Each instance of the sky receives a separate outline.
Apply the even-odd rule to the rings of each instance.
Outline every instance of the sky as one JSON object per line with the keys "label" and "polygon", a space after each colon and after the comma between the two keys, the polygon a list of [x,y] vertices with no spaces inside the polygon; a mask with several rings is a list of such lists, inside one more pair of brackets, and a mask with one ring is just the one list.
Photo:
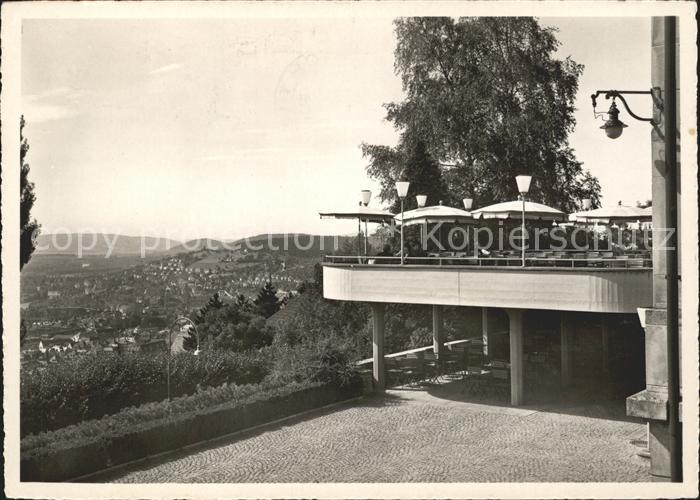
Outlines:
{"label": "sky", "polygon": [[[235,238],[267,232],[352,233],[354,222],[319,220],[318,211],[355,207],[362,189],[378,192],[378,185],[366,175],[360,143],[395,145],[397,133],[386,120],[382,104],[403,99],[400,81],[394,72],[392,19],[342,19],[110,20],[46,19],[24,20],[22,35],[22,107],[27,123],[25,134],[30,143],[29,162],[37,196],[34,213],[46,232],[98,232],[169,237],[178,240],[204,237]],[[650,85],[650,18],[540,18],[541,24],[559,27],[559,57],[569,56],[586,67],[579,83],[577,126],[569,140],[578,158],[601,182],[604,205],[651,198],[650,126],[621,116],[629,126],[618,141],[607,140],[593,116],[589,96],[594,90],[608,88],[646,90]],[[651,104],[646,97],[628,99],[637,114],[651,116]],[[607,109],[604,98],[599,109]]]}

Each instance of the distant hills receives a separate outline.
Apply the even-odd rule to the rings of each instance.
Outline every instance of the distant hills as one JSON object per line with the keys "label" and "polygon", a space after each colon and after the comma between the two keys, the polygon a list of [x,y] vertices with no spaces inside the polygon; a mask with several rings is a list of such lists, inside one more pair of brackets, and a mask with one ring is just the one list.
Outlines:
{"label": "distant hills", "polygon": [[38,255],[47,254],[99,256],[110,255],[140,255],[143,247],[145,255],[152,255],[167,252],[180,245],[180,242],[165,238],[145,237],[98,233],[74,233],[68,234],[60,233],[58,234],[40,234],[37,239],[37,248],[35,252]]}
{"label": "distant hills", "polygon": [[97,233],[73,233],[71,234],[41,234],[37,239],[37,255],[46,255],[121,256],[141,255],[142,247],[146,256],[169,255],[188,252],[213,251],[246,251],[250,252],[265,251],[284,251],[294,255],[319,255],[332,252],[351,238],[347,236],[324,236],[299,233],[281,234],[261,234],[250,237],[233,240],[198,239],[181,242],[172,239]]}

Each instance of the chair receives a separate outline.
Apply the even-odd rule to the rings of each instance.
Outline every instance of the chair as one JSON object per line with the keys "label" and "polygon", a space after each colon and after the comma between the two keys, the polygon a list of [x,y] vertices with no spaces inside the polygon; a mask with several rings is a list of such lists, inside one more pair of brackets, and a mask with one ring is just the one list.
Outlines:
{"label": "chair", "polygon": [[466,346],[463,344],[453,344],[449,346],[449,350],[445,351],[445,358],[443,362],[443,369],[445,373],[454,373],[458,374],[463,378],[465,374],[466,364]]}
{"label": "chair", "polygon": [[630,262],[629,256],[625,255],[619,255],[614,257],[614,261],[612,263],[612,267],[617,268],[627,268],[628,266],[629,260]]}
{"label": "chair", "polygon": [[572,263],[572,267],[582,267],[586,266],[587,263],[585,261],[586,257],[586,253],[573,253],[571,256],[572,260],[573,259]]}
{"label": "chair", "polygon": [[422,357],[415,353],[409,353],[402,361],[402,366],[405,377],[409,385],[417,384],[426,377]]}
{"label": "chair", "polygon": [[405,380],[405,376],[403,371],[399,365],[397,359],[393,357],[389,358],[385,357],[385,369],[387,380],[387,385],[392,386],[399,386],[404,384]]}
{"label": "chair", "polygon": [[590,252],[586,252],[586,257],[587,261],[586,264],[591,267],[600,267],[604,264],[600,256],[600,252],[592,251],[588,251]]}
{"label": "chair", "polygon": [[440,364],[441,364],[434,352],[430,351],[424,351],[424,362],[425,374],[429,381],[435,383],[439,383],[442,370],[441,371]]}
{"label": "chair", "polygon": [[485,360],[483,352],[483,339],[473,339],[467,348],[466,357],[466,368],[467,372],[481,372],[484,366]]}
{"label": "chair", "polygon": [[542,251],[534,253],[535,262],[533,263],[537,266],[544,267],[554,266],[554,262],[551,258],[551,255],[547,252]]}

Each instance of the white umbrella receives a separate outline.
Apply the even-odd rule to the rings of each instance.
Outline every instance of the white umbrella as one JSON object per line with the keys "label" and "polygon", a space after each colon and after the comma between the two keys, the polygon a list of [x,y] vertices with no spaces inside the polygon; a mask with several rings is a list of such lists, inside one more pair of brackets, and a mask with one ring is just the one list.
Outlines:
{"label": "white umbrella", "polygon": [[349,210],[326,212],[319,212],[320,218],[323,219],[359,219],[364,221],[380,223],[385,222],[390,222],[394,219],[394,215],[388,211],[377,207],[366,207],[361,205]]}
{"label": "white umbrella", "polygon": [[604,224],[610,224],[628,222],[634,223],[637,222],[648,222],[652,220],[651,207],[645,208],[626,206],[618,202],[618,205],[611,207],[604,207],[592,210],[573,213],[569,216],[569,220],[579,222],[596,222]]}
{"label": "white umbrella", "polygon": [[429,223],[475,223],[472,213],[461,209],[440,205],[435,206],[423,207],[408,211],[403,214],[403,220],[400,213],[393,218],[399,226],[405,221],[406,226]]}
{"label": "white umbrella", "polygon": [[367,252],[367,243],[368,237],[366,228],[367,222],[382,223],[389,223],[394,221],[394,214],[381,208],[365,206],[361,203],[353,209],[340,211],[326,212],[319,212],[320,219],[358,219],[358,225],[365,220],[365,255]]}
{"label": "white umbrella", "polygon": [[[413,225],[423,225],[433,223],[451,223],[455,224],[460,223],[467,224],[476,222],[471,212],[460,209],[439,204],[434,206],[426,207],[420,207],[416,209],[405,212],[394,217],[396,224],[408,226]],[[423,236],[423,231],[421,228],[421,241],[424,245]]]}
{"label": "white umbrella", "polygon": [[[491,219],[500,219],[505,220],[510,219],[521,220],[523,210],[522,201],[518,200],[500,203],[477,209],[471,212],[474,218]],[[552,207],[538,203],[525,201],[525,219],[530,220],[537,220],[558,221],[563,220],[567,217],[565,213]]]}

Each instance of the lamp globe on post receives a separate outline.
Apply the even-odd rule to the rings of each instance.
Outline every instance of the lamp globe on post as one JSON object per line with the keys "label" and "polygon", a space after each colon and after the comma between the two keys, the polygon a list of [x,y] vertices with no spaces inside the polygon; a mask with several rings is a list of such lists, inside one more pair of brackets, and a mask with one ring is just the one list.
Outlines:
{"label": "lamp globe on post", "polygon": [[361,198],[362,204],[366,207],[369,203],[371,199],[371,191],[369,190],[362,190],[361,193]]}
{"label": "lamp globe on post", "polygon": [[[362,206],[367,207],[371,199],[371,191],[366,189],[361,191],[361,202]],[[365,219],[364,244],[364,253],[367,257],[368,243],[368,236],[367,223],[367,219]]]}
{"label": "lamp globe on post", "polygon": [[401,207],[401,218],[400,241],[400,255],[401,265],[405,264],[404,263],[404,200],[407,196],[410,183],[406,181],[397,181],[396,186],[397,194],[400,199]]}
{"label": "lamp globe on post", "polygon": [[525,224],[525,196],[529,191],[532,177],[527,175],[519,175],[515,177],[518,189],[522,199],[521,242],[521,263],[522,267],[525,267],[525,239],[526,235]]}
{"label": "lamp globe on post", "polygon": [[473,199],[471,198],[465,198],[461,201],[463,201],[463,203],[465,210],[469,211],[472,209],[473,203]]}

